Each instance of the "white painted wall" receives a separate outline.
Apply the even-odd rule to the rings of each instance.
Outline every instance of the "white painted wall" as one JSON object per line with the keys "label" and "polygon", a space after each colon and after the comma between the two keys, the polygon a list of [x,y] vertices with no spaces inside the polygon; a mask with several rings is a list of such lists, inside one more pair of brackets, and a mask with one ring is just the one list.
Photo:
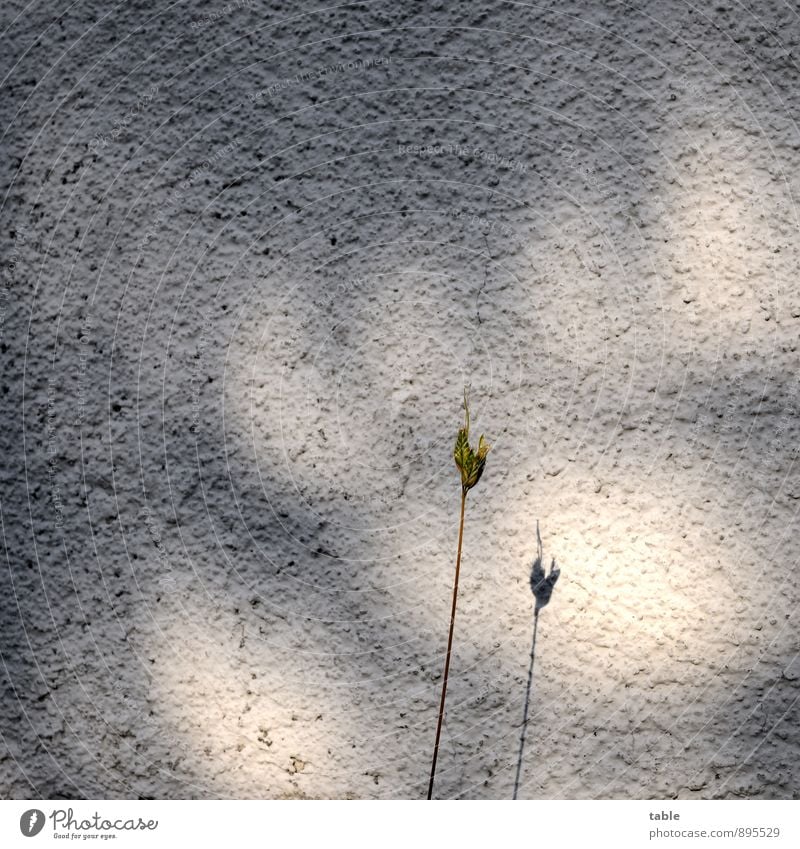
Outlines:
{"label": "white painted wall", "polygon": [[800,20],[788,4],[589,3],[361,3],[334,7],[217,1],[174,5],[87,3],[58,12],[51,4],[4,4],[3,99],[3,523],[0,793],[7,797],[423,797],[427,784],[449,610],[460,489],[451,456],[464,382],[472,383],[474,426],[494,443],[485,475],[469,498],[455,647],[436,791],[439,797],[511,798],[533,623],[529,577],[539,519],[547,558],[558,558],[562,577],[539,621],[531,717],[520,798],[797,798],[799,785],[797,573],[799,264],[796,250]]}

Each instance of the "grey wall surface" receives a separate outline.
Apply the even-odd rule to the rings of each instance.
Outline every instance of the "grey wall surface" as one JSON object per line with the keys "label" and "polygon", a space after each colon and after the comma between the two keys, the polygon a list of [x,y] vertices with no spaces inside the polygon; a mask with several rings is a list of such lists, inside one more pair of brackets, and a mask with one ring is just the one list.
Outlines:
{"label": "grey wall surface", "polygon": [[546,559],[557,557],[562,576],[540,617],[520,798],[798,798],[800,792],[798,580],[800,258],[798,252],[800,16],[784,2],[364,2],[334,5],[263,1],[20,3],[2,4],[2,281],[0,311],[3,562],[0,568],[0,796],[105,797],[421,798],[427,785],[448,623],[460,490],[452,456],[464,383],[472,386],[473,426],[493,443],[485,475],[469,496],[454,656],[435,794],[443,799],[512,797],[534,623],[529,574],[540,521]]}

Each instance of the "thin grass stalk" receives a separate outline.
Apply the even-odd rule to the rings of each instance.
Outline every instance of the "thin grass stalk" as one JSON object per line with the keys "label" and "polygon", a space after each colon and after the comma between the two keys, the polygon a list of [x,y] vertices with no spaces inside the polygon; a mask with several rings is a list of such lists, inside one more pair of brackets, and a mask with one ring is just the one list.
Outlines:
{"label": "thin grass stalk", "polygon": [[457,602],[458,587],[460,570],[467,489],[462,488],[459,530],[457,552],[452,599],[452,604],[447,647],[443,677],[443,681],[435,741],[433,753],[427,800],[432,799],[441,732],[443,721],[452,648]]}

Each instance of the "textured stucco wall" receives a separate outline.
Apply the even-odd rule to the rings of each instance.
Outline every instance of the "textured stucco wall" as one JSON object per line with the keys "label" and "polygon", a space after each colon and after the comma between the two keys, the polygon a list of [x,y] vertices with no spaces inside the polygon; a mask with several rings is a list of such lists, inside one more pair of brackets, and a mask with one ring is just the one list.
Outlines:
{"label": "textured stucco wall", "polygon": [[511,797],[533,624],[528,577],[540,520],[546,556],[559,559],[562,577],[538,624],[534,687],[520,798],[797,798],[800,793],[798,579],[800,259],[797,250],[800,155],[800,19],[791,4],[650,2],[363,2],[327,8],[286,2],[56,3],[3,3],[2,100],[2,567],[0,571],[0,795],[18,797],[421,797],[427,784],[450,600],[459,492],[451,455],[463,383],[472,382],[475,427],[495,443],[484,478],[470,496],[455,647],[437,784],[440,797]]}

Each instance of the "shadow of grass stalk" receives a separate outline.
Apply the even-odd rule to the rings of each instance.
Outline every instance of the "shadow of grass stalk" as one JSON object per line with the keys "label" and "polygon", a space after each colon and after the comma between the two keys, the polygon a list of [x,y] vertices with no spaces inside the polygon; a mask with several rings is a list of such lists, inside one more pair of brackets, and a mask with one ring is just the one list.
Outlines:
{"label": "shadow of grass stalk", "polygon": [[530,579],[531,590],[535,598],[533,626],[533,634],[521,730],[519,751],[512,800],[517,800],[519,791],[529,717],[529,713],[533,681],[539,611],[549,603],[560,574],[555,558],[552,559],[549,574],[545,573],[542,543],[538,520],[536,529],[537,541],[537,556],[533,563]]}
{"label": "shadow of grass stalk", "polygon": [[470,419],[467,390],[464,396],[465,421],[464,426],[459,429],[454,450],[454,460],[461,474],[462,491],[461,496],[459,530],[448,639],[440,703],[427,799],[432,799],[441,732],[444,715],[456,612],[467,493],[479,480],[482,475],[490,447],[481,434],[476,452],[469,444]]}

